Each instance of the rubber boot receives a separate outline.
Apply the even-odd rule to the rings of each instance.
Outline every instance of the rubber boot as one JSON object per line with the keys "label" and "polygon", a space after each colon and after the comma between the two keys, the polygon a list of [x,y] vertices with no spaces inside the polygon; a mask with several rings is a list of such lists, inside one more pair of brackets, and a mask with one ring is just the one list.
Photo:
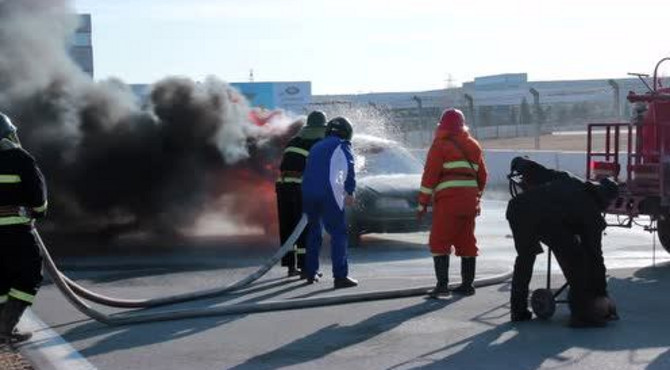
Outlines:
{"label": "rubber boot", "polygon": [[293,266],[289,266],[288,268],[287,277],[301,276],[301,271]]}
{"label": "rubber boot", "polygon": [[470,296],[475,294],[475,289],[473,285],[475,275],[476,263],[476,257],[461,257],[461,273],[462,281],[461,285],[454,289],[452,293],[460,295]]}
{"label": "rubber boot", "polygon": [[437,281],[435,288],[428,295],[433,298],[448,297],[450,293],[448,285],[449,279],[448,272],[449,274],[449,255],[442,255],[438,256],[433,257],[435,273]]}
{"label": "rubber boot", "polygon": [[305,256],[304,249],[302,249],[302,252],[296,252],[296,258],[297,270],[300,276],[300,279],[306,279],[307,277],[305,272],[304,274]]}
{"label": "rubber boot", "polygon": [[0,314],[0,343],[4,344],[7,343],[15,343],[22,342],[31,338],[33,333],[25,332],[21,332],[16,329],[16,327],[23,313],[29,304],[23,301],[10,298],[5,304]]}

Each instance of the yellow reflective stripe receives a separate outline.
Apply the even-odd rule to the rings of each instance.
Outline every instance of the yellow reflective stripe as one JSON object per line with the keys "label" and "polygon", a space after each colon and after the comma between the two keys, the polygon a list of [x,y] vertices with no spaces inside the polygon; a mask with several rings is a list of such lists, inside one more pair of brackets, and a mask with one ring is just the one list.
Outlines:
{"label": "yellow reflective stripe", "polygon": [[3,303],[7,302],[8,298],[8,295],[4,295],[0,296],[0,304],[4,304]]}
{"label": "yellow reflective stripe", "polygon": [[11,297],[29,303],[33,303],[35,296],[31,294],[26,293],[13,288],[9,290],[9,297]]}
{"label": "yellow reflective stripe", "polygon": [[478,164],[466,161],[452,161],[450,162],[446,162],[443,164],[443,168],[447,169],[464,168],[469,169],[473,169],[477,172],[479,168]]}
{"label": "yellow reflective stripe", "polygon": [[421,186],[423,187],[420,187],[420,192],[425,194],[430,195],[433,193],[433,189],[432,189],[425,187]]}
{"label": "yellow reflective stripe", "polygon": [[279,183],[302,183],[302,179],[301,178],[291,177],[281,177],[276,181]]}
{"label": "yellow reflective stripe", "polygon": [[458,187],[478,187],[477,181],[475,180],[450,180],[442,182],[436,187],[436,191],[439,191],[447,188]]}
{"label": "yellow reflective stripe", "polygon": [[304,248],[296,248],[296,253],[299,254],[306,254],[306,249]]}
{"label": "yellow reflective stripe", "polygon": [[30,223],[32,219],[27,217],[19,216],[11,216],[7,217],[0,217],[0,226],[9,225],[21,224],[25,224]]}
{"label": "yellow reflective stripe", "polygon": [[34,212],[40,213],[46,211],[48,204],[48,203],[46,200],[43,205],[38,207],[34,207],[32,208]]}
{"label": "yellow reflective stripe", "polygon": [[299,154],[304,156],[307,157],[309,153],[309,151],[301,148],[295,147],[287,147],[284,151],[284,153],[286,153],[290,152]]}
{"label": "yellow reflective stripe", "polygon": [[19,175],[13,175],[3,174],[5,175],[0,175],[0,183],[20,183],[21,181],[21,179]]}

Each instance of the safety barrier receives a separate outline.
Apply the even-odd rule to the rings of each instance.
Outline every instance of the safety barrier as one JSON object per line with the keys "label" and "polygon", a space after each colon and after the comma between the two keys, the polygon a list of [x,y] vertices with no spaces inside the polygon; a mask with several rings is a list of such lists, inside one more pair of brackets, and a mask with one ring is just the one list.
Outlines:
{"label": "safety barrier", "polygon": [[[574,151],[517,150],[488,149],[484,151],[487,170],[489,174],[488,187],[495,187],[506,186],[508,182],[507,176],[510,170],[510,164],[512,159],[517,156],[527,156],[531,159],[549,168],[570,172],[579,177],[585,178],[586,174],[586,153]],[[419,159],[424,161],[427,153],[427,149],[412,149],[411,152]],[[621,154],[619,160],[623,167],[627,164],[627,159],[625,154]]]}

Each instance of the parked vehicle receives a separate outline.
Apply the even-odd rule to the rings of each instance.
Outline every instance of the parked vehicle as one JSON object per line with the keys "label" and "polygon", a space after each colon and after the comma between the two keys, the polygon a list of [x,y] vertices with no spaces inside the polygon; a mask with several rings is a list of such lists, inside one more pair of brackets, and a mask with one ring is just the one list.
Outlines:
{"label": "parked vehicle", "polygon": [[357,181],[356,200],[354,205],[347,209],[347,213],[349,233],[349,242],[351,246],[357,246],[360,242],[361,235],[368,233],[386,233],[413,232],[427,230],[430,224],[431,212],[420,223],[416,218],[417,201],[423,169],[423,163],[399,143],[394,141],[366,135],[355,135],[352,143],[355,156]]}
{"label": "parked vehicle", "polygon": [[[611,177],[620,184],[620,197],[607,209],[608,214],[618,215],[616,224],[609,226],[631,227],[642,222],[639,216],[649,216],[651,222],[643,227],[649,231],[658,231],[658,237],[663,247],[670,252],[670,164],[667,159],[670,152],[670,88],[661,87],[658,71],[659,66],[670,58],[663,58],[656,64],[650,85],[644,78],[648,75],[637,74],[648,89],[647,93],[637,94],[631,91],[626,98],[632,104],[633,116],[630,122],[618,123],[593,123],[588,125],[587,158],[587,179],[597,180],[603,177]],[[605,130],[605,149],[601,150],[593,145],[593,133],[597,130]]]}

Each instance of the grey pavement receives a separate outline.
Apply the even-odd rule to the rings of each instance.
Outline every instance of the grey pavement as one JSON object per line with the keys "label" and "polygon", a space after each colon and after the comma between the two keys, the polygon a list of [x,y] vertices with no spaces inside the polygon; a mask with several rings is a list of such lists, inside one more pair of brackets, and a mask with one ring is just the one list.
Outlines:
{"label": "grey pavement", "polygon": [[[622,320],[600,329],[572,329],[567,327],[568,310],[561,304],[551,321],[538,320],[516,325],[509,322],[509,287],[507,283],[478,289],[474,297],[436,300],[414,297],[294,310],[192,319],[118,327],[106,327],[75,311],[52,285],[48,284],[41,290],[33,310],[36,320],[24,319],[21,324],[37,328],[36,339],[21,348],[23,354],[35,363],[37,369],[80,368],[115,369],[342,369],[404,369],[427,368],[454,369],[525,369],[548,368],[585,369],[670,369],[670,340],[667,335],[667,313],[670,266],[666,253],[658,244],[654,261],[651,235],[639,229],[629,230],[611,229],[605,237],[605,255],[610,274],[609,287],[618,304]],[[374,235],[364,238],[364,247],[351,250],[351,274],[362,282],[358,288],[333,291],[325,247],[323,258],[325,277],[319,284],[307,285],[296,279],[284,279],[284,269],[276,267],[260,280],[238,294],[175,305],[179,308],[222,307],[226,305],[399,289],[433,284],[432,264],[425,246],[427,233]],[[132,298],[159,296],[209,288],[230,283],[246,275],[264,260],[262,253],[234,256],[208,251],[202,253],[174,254],[158,258],[123,256],[103,258],[71,258],[65,261],[67,274],[83,284],[107,295]],[[478,262],[478,276],[490,276],[510,270],[514,255],[504,218],[502,204],[487,203],[477,230],[482,252]],[[532,288],[543,287],[546,259],[539,258]],[[459,280],[458,260],[453,258],[451,273],[453,281]],[[561,284],[560,271],[554,266],[554,289]],[[152,309],[159,312],[173,307]]]}

